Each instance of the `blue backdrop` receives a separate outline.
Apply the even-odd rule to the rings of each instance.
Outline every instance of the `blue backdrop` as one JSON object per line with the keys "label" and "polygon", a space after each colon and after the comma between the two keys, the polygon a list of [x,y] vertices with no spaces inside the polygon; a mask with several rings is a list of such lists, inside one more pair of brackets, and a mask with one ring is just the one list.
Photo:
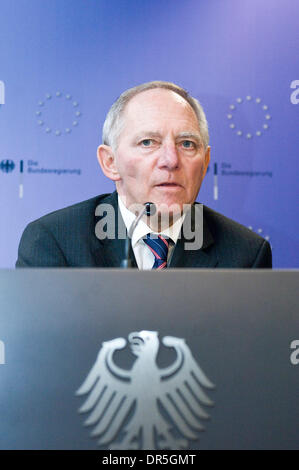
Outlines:
{"label": "blue backdrop", "polygon": [[203,103],[210,125],[212,161],[198,199],[202,202],[269,238],[272,247],[275,267],[299,267],[297,163],[299,109],[298,30],[299,1],[294,0],[177,0],[0,0],[0,197],[1,219],[0,242],[0,268],[14,267],[20,235],[28,222],[51,211],[114,189],[113,184],[102,175],[95,158],[105,115],[112,103],[123,90],[143,82],[160,79],[174,82],[186,88]]}

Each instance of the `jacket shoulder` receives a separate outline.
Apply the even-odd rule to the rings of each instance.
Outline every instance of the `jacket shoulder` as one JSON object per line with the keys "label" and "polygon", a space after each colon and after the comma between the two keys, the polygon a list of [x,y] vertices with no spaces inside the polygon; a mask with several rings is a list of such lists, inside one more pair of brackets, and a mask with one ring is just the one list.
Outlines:
{"label": "jacket shoulder", "polygon": [[204,217],[209,226],[210,229],[214,236],[218,235],[218,231],[221,231],[222,233],[227,232],[231,234],[246,240],[246,239],[255,240],[258,242],[260,242],[265,239],[259,235],[243,225],[228,217],[204,205],[203,210]]}
{"label": "jacket shoulder", "polygon": [[234,267],[272,267],[272,259],[271,250],[269,242],[259,235],[243,225],[221,214],[206,206],[203,206],[203,213],[204,221],[208,226],[213,238],[218,254],[219,260],[224,260],[225,265],[231,264]]}
{"label": "jacket shoulder", "polygon": [[112,195],[108,194],[104,194],[64,208],[50,213],[28,224],[23,233],[20,241],[16,266],[93,266],[94,260],[91,251],[97,244],[97,240],[95,234],[95,215],[97,206],[102,203],[106,202],[111,204],[113,200]]}
{"label": "jacket shoulder", "polygon": [[33,221],[28,225],[40,224],[46,227],[50,228],[54,228],[56,224],[61,224],[59,223],[67,224],[70,222],[74,222],[74,219],[80,219],[82,223],[85,219],[89,220],[94,218],[96,208],[100,203],[104,202],[107,197],[111,195],[105,194],[103,195],[94,197],[89,199],[66,207],[52,212],[45,215]]}

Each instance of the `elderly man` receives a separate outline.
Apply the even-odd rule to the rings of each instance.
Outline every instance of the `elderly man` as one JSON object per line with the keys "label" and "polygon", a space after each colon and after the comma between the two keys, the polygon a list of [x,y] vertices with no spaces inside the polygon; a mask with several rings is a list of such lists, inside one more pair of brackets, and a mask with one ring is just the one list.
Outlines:
{"label": "elderly man", "polygon": [[[250,268],[271,268],[271,250],[268,242],[239,224],[206,207],[195,203],[210,160],[210,151],[207,121],[201,105],[183,89],[172,83],[164,82],[149,82],[125,91],[112,106],[106,118],[103,129],[103,144],[98,147],[98,159],[103,173],[116,184],[116,192],[97,197],[47,215],[28,225],[23,234],[19,248],[18,267],[119,267],[125,256],[126,237],[135,218],[137,208],[148,202],[153,203],[156,210],[155,215],[145,215],[138,223],[132,237],[131,261],[133,266],[142,269],[156,269],[188,267]],[[189,245],[184,229],[189,219],[190,229]],[[196,243],[196,234],[200,234],[200,243]]]}

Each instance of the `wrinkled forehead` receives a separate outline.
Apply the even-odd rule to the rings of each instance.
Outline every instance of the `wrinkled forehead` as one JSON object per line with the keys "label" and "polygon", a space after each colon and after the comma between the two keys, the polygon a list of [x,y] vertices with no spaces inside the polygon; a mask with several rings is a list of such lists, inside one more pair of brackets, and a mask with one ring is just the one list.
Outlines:
{"label": "wrinkled forehead", "polygon": [[198,128],[198,120],[195,111],[185,99],[174,91],[166,89],[155,88],[153,89],[143,91],[134,96],[127,104],[124,110],[123,116],[124,124],[134,123],[136,125],[140,124],[144,121],[157,120],[168,119],[172,121],[179,120],[184,120],[188,121]]}

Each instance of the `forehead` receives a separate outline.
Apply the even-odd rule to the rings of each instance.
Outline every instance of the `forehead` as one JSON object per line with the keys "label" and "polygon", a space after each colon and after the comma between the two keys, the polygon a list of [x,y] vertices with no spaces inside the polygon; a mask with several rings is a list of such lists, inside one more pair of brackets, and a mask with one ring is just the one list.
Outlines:
{"label": "forehead", "polygon": [[124,111],[124,124],[126,128],[137,131],[141,129],[145,126],[150,126],[149,130],[155,127],[167,127],[180,128],[184,127],[186,131],[191,130],[199,130],[198,121],[195,112],[189,103],[182,97],[171,90],[163,89],[152,89],[141,92],[132,98],[127,105]]}

